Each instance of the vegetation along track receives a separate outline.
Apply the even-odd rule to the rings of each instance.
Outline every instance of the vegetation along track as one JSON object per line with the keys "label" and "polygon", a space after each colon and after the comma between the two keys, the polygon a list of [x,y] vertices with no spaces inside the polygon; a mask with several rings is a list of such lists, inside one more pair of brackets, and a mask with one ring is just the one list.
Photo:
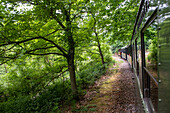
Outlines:
{"label": "vegetation along track", "polygon": [[117,67],[118,65],[117,71],[114,70],[117,68],[110,68],[105,75],[100,78],[100,80],[96,81],[94,86],[89,87],[89,88],[86,94],[82,100],[77,103],[75,107],[70,108],[67,112],[72,112],[91,113],[142,113],[142,105],[141,100],[138,93],[137,92],[136,82],[133,76],[134,76],[127,62],[123,61],[123,64],[122,61],[117,57],[113,57],[120,63],[116,63]]}

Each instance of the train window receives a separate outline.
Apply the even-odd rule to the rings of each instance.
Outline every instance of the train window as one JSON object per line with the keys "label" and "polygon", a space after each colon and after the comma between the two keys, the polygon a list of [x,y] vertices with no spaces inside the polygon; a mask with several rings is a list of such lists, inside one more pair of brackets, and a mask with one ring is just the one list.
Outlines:
{"label": "train window", "polygon": [[135,43],[135,47],[136,59],[135,57],[136,61],[135,64],[136,62],[136,71],[138,72],[136,72],[139,77],[139,55],[138,42],[137,43],[138,38],[136,38]]}
{"label": "train window", "polygon": [[158,47],[157,40],[157,24],[156,20],[157,10],[154,11],[156,12],[152,14],[144,26],[142,30],[143,44],[143,57],[144,57],[143,61],[144,61],[143,67],[144,73],[143,71],[144,81],[144,94],[146,98],[150,98],[152,103],[155,110],[156,111],[158,111],[158,83],[157,64],[157,45]]}
{"label": "train window", "polygon": [[[157,66],[157,45],[158,47],[157,40],[157,25],[155,21],[153,24],[149,26],[145,32],[146,32],[145,39],[146,48],[145,52],[146,68],[155,80],[158,81]],[[150,97],[153,105],[156,111],[158,110],[158,100],[157,102],[158,96],[158,87],[157,85],[153,79],[150,79]]]}
{"label": "train window", "polygon": [[145,40],[145,46],[146,44],[145,49],[145,53],[146,67],[154,77],[158,80],[157,69],[157,61],[158,63],[157,58],[157,45],[158,47],[157,40],[157,31],[156,27],[157,29],[157,25],[155,22],[150,26],[148,27],[144,34]]}

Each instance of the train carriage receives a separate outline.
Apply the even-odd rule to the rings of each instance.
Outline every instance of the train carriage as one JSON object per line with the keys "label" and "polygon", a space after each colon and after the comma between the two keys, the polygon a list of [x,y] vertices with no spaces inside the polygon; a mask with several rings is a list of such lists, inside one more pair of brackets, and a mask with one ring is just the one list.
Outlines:
{"label": "train carriage", "polygon": [[[138,80],[139,91],[144,104],[145,111],[150,113],[154,112],[165,113],[169,113],[170,99],[170,48],[169,50],[170,44],[170,0],[141,0],[140,6],[137,15],[136,20],[133,31],[131,42],[128,46],[124,47],[119,50],[121,57],[127,60],[131,66],[136,76],[137,82]],[[157,32],[157,36],[156,36],[158,41],[157,44],[158,46],[157,57],[158,55],[156,65],[151,65],[147,59],[148,58],[146,48],[148,42],[145,40],[147,32],[150,27],[154,27]],[[149,68],[154,67],[154,72]]]}
{"label": "train carriage", "polygon": [[126,47],[122,47],[120,50],[121,54],[121,58],[125,59],[126,61],[127,59],[127,47],[125,46]]}

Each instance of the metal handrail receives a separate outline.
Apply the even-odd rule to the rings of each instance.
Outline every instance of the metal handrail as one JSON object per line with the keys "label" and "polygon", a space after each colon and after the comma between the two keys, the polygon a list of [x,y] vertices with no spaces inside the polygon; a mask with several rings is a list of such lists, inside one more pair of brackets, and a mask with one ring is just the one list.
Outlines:
{"label": "metal handrail", "polygon": [[147,73],[152,79],[155,83],[155,84],[158,88],[158,82],[157,81],[149,71],[146,67],[143,67],[144,69]]}

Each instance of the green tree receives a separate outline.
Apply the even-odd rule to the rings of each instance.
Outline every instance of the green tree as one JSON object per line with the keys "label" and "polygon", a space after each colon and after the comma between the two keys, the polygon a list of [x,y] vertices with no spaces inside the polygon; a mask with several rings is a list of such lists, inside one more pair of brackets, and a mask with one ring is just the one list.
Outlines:
{"label": "green tree", "polygon": [[[26,2],[21,2],[26,4],[33,5],[33,9],[28,11],[24,10],[19,12],[16,11],[12,12],[13,18],[10,17],[10,12],[7,17],[2,20],[9,20],[8,24],[2,27],[1,31],[1,35],[2,39],[0,44],[1,50],[1,65],[12,59],[15,59],[24,55],[48,55],[52,54],[64,57],[67,61],[68,69],[69,70],[72,89],[73,94],[76,99],[78,98],[76,82],[75,71],[75,63],[74,65],[75,57],[75,50],[76,40],[80,37],[73,35],[78,26],[77,18],[82,14],[85,9],[84,5],[89,1],[73,1],[75,2],[67,1],[45,0],[40,1],[33,0]],[[13,1],[12,2],[8,2],[3,2],[6,6],[10,4],[14,7],[19,5]]]}
{"label": "green tree", "polygon": [[[7,63],[11,61],[15,61],[19,58],[23,60],[30,56],[36,55],[41,57],[44,56],[48,56],[44,59],[48,62],[50,55],[55,55],[58,60],[56,61],[63,61],[63,64],[58,64],[60,69],[60,73],[65,72],[67,69],[64,67],[67,66],[69,72],[71,83],[72,91],[74,98],[78,99],[78,94],[76,82],[76,66],[75,62],[82,59],[80,54],[83,54],[82,50],[86,48],[90,54],[91,49],[90,46],[94,46],[94,42],[90,40],[94,38],[92,34],[94,33],[95,37],[94,41],[97,42],[98,52],[100,54],[102,63],[104,64],[104,53],[102,49],[102,42],[107,42],[109,35],[111,41],[119,39],[122,40],[130,39],[131,30],[133,25],[131,21],[135,19],[131,19],[136,13],[136,9],[134,9],[136,2],[131,1],[123,2],[123,0],[119,1],[115,0],[114,1],[106,0],[108,1],[98,0],[65,0],[61,1],[55,0],[39,0],[41,1],[33,0],[3,0],[1,1],[0,36],[1,37],[0,44],[0,63],[3,64]],[[122,4],[126,4],[124,8]],[[27,10],[26,6],[30,7]],[[121,19],[121,21],[118,20]]]}

